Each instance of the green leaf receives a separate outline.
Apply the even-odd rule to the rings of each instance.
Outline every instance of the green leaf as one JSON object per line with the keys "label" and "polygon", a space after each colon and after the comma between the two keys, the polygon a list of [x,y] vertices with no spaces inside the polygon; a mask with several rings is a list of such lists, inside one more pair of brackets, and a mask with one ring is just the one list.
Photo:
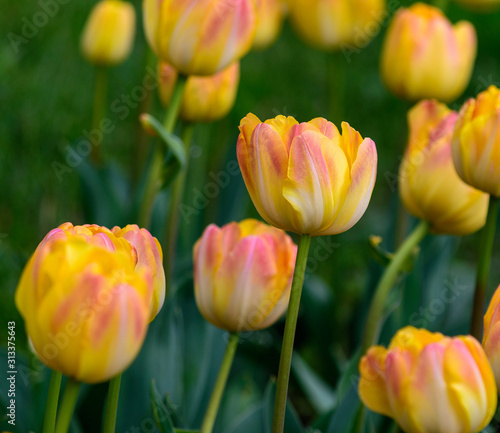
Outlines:
{"label": "green leaf", "polygon": [[[262,421],[263,423],[263,433],[271,433],[271,428],[273,419],[274,405],[276,386],[274,381],[270,381],[266,389],[263,399]],[[295,410],[293,408],[289,402],[288,401],[286,407],[284,431],[287,433],[304,433],[304,429]]]}
{"label": "green leaf", "polygon": [[179,137],[174,134],[167,132],[160,121],[148,114],[142,114],[141,117],[141,121],[143,125],[146,129],[150,128],[154,130],[158,135],[168,150],[170,150],[175,159],[179,162],[182,167],[186,166],[187,161],[187,157],[184,145],[182,141]]}
{"label": "green leaf", "polygon": [[151,382],[150,390],[151,400],[153,412],[153,416],[158,427],[161,433],[176,433],[170,417],[169,412],[166,406],[162,400],[156,386],[154,378]]}
{"label": "green leaf", "polygon": [[362,410],[362,406],[358,396],[356,387],[351,386],[344,399],[340,402],[338,407],[334,413],[326,433],[345,433],[352,432],[354,427],[360,410]]}
{"label": "green leaf", "polygon": [[[370,251],[374,259],[380,264],[385,267],[389,265],[393,258],[394,254],[382,248],[380,245],[382,242],[382,238],[379,236],[371,235],[369,238]],[[420,251],[420,247],[416,247],[413,252],[402,266],[401,270],[408,273],[412,271],[414,267],[415,263]]]}

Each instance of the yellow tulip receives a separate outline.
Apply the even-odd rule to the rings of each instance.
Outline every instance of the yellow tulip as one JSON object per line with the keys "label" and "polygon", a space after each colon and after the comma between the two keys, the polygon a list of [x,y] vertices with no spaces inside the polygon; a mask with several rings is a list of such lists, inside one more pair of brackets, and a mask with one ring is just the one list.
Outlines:
{"label": "yellow tulip", "polygon": [[452,140],[453,160],[459,176],[468,184],[480,190],[500,198],[500,90],[494,86],[490,86],[487,90],[479,94],[476,99],[469,99],[460,110]]}
{"label": "yellow tulip", "polygon": [[284,230],[315,236],[335,234],[348,230],[362,217],[369,203],[376,177],[377,154],[375,144],[371,139],[365,138],[343,121],[341,135],[335,125],[322,118],[316,118],[307,123],[299,123],[292,117],[279,116],[262,123],[254,114],[248,114],[240,123],[240,133],[237,145],[237,156],[245,183],[254,204],[260,214],[268,223]]}
{"label": "yellow tulip", "polygon": [[485,316],[484,317],[484,327],[482,344],[488,359],[492,367],[497,386],[500,390],[500,313],[500,285],[496,290],[489,305]]}
{"label": "yellow tulip", "polygon": [[[189,76],[187,80],[186,87],[183,95],[179,114],[180,118],[190,122],[212,122],[226,116],[233,106],[236,98],[240,75],[239,61],[234,63],[212,76]],[[159,65],[160,85],[159,90],[160,98],[164,106],[168,106],[178,77],[177,71],[167,63],[161,62]]]}
{"label": "yellow tulip", "polygon": [[278,320],[287,309],[289,298],[297,248],[288,235],[282,231],[252,219],[248,219],[238,223],[231,223],[220,228],[214,225],[209,225],[195,245],[193,254],[194,266],[195,298],[199,309],[206,320],[218,327],[231,332],[238,332],[263,329],[270,326]]}
{"label": "yellow tulip", "polygon": [[442,234],[465,235],[479,230],[485,224],[488,205],[488,195],[477,190],[464,183],[456,173],[453,163],[451,149],[451,141],[457,113],[434,100],[425,100],[416,105],[408,114],[409,131],[409,142],[399,172],[399,182],[401,199],[411,214],[430,223],[432,231]]}
{"label": "yellow tulip", "polygon": [[24,319],[30,342],[37,356],[48,366],[82,382],[93,383],[105,381],[123,371],[134,359],[142,346],[151,317],[160,306],[163,269],[159,269],[156,257],[160,248],[149,234],[130,226],[122,230],[118,228],[112,229],[116,234],[106,228],[93,225],[77,226],[67,223],[51,231],[40,244],[26,265],[17,288],[15,298],[17,307]]}
{"label": "yellow tulip", "polygon": [[400,8],[394,16],[386,34],[382,52],[381,65],[382,78],[389,90],[399,97],[411,100],[434,98],[445,102],[454,100],[462,94],[470,80],[476,55],[477,41],[475,29],[471,23],[464,20],[453,26],[440,9],[421,3],[416,3],[407,8]]}
{"label": "yellow tulip", "polygon": [[143,0],[144,25],[148,42],[160,59],[170,64],[181,73],[187,75],[212,75],[228,66],[245,55],[251,48],[255,34],[257,23],[257,13],[255,0],[198,0],[194,3],[186,0]]}
{"label": "yellow tulip", "polygon": [[136,19],[135,10],[132,4],[118,0],[103,0],[96,4],[91,13],[86,23],[81,40],[81,48],[84,56],[90,63],[101,65],[110,65],[122,62],[130,53],[132,48],[135,32]]}
{"label": "yellow tulip", "polygon": [[352,45],[356,48],[361,49],[379,32],[380,26],[386,16],[386,0],[287,0],[291,20],[294,27],[305,40],[312,45],[324,49],[337,49]]}
{"label": "yellow tulip", "polygon": [[286,9],[286,6],[284,0],[257,0],[258,20],[257,30],[253,44],[253,48],[258,49],[264,49],[270,46],[277,38],[281,30]]}
{"label": "yellow tulip", "polygon": [[371,410],[393,418],[406,433],[468,433],[479,432],[487,426],[495,413],[497,402],[497,390],[493,373],[485,354],[478,342],[472,336],[462,336],[451,338],[422,329],[407,327],[398,331],[387,349],[381,346],[373,346],[361,360],[359,365],[361,377],[358,387],[361,400]]}

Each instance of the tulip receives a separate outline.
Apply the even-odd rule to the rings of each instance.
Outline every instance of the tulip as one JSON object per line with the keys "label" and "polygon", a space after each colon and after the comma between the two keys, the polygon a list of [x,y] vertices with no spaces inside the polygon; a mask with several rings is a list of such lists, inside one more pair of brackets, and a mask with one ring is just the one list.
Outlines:
{"label": "tulip", "polygon": [[479,94],[476,100],[470,99],[461,107],[453,136],[452,144],[453,158],[458,175],[468,184],[478,189],[486,192],[496,197],[500,197],[500,130],[498,126],[500,121],[500,90],[494,86],[490,86],[487,90]]}
{"label": "tulip", "polygon": [[193,2],[175,0],[143,0],[144,24],[147,39],[151,47],[162,60],[170,64],[181,73],[185,75],[212,75],[228,66],[245,55],[251,48],[255,34],[257,23],[257,13],[255,0],[200,0]]}
{"label": "tulip", "polygon": [[132,4],[117,0],[103,0],[96,4],[91,13],[85,25],[81,41],[81,47],[84,57],[91,63],[102,65],[110,65],[122,62],[130,53],[132,48],[135,32],[135,20],[136,22],[135,10]]}
{"label": "tulip", "polygon": [[194,281],[196,302],[201,313],[206,320],[218,327],[231,332],[238,332],[263,329],[275,323],[287,309],[289,299],[297,247],[286,233],[255,220],[248,219],[238,223],[231,223],[220,228],[214,225],[208,226],[194,247]]}
{"label": "tulip", "polygon": [[500,389],[500,311],[500,285],[495,292],[488,307],[486,314],[484,317],[484,327],[482,344],[487,357],[492,367],[498,389]]}
{"label": "tulip", "polygon": [[402,8],[397,11],[388,29],[383,46],[381,62],[381,75],[389,90],[399,97],[411,100],[434,98],[445,102],[454,100],[462,94],[470,80],[476,55],[477,43],[476,33],[472,24],[466,21],[462,21],[453,26],[439,9],[422,3],[416,3],[407,8]]}
{"label": "tulip", "polygon": [[497,402],[497,390],[493,373],[485,354],[477,340],[470,336],[462,336],[451,338],[422,329],[407,327],[398,331],[387,349],[381,346],[372,346],[361,360],[359,365],[361,376],[359,384],[359,392],[361,400],[371,410],[393,418],[406,433],[467,433],[478,432],[487,426],[495,413]]}
{"label": "tulip", "polygon": [[282,28],[283,20],[286,10],[284,0],[258,0],[257,8],[258,12],[258,23],[255,38],[253,44],[253,48],[258,49],[264,49],[270,46],[277,38]]}
{"label": "tulip", "polygon": [[112,230],[94,225],[77,226],[67,223],[51,231],[42,241],[25,267],[16,291],[16,305],[25,321],[30,342],[37,356],[48,366],[78,381],[92,383],[105,381],[122,372],[135,358],[143,343],[152,313],[163,302],[160,287],[162,270],[157,268],[159,253],[161,267],[161,250],[152,237],[134,226],[129,226],[122,230],[116,228]]}
{"label": "tulip", "polygon": [[335,125],[322,118],[316,118],[307,123],[298,124],[293,117],[278,116],[263,123],[253,114],[248,114],[240,123],[240,133],[237,145],[237,156],[244,180],[252,200],[259,213],[268,223],[284,230],[315,236],[335,234],[349,230],[361,217],[367,208],[373,189],[376,176],[377,154],[375,144],[370,138],[364,138],[344,121],[341,135]]}
{"label": "tulip", "polygon": [[477,190],[464,183],[458,176],[453,165],[451,149],[451,141],[457,113],[434,100],[425,100],[416,105],[408,114],[410,134],[408,145],[400,168],[399,177],[400,193],[402,201],[411,214],[430,223],[432,232],[443,234],[463,235],[472,233],[480,229],[485,224],[488,205],[488,195]]}
{"label": "tulip", "polygon": [[344,49],[349,46],[353,45],[357,48],[362,48],[379,32],[380,26],[387,14],[385,10],[386,4],[385,0],[288,0],[289,13],[293,26],[302,37],[312,45],[324,49]]}
{"label": "tulip", "polygon": [[[179,116],[186,121],[191,122],[212,122],[226,116],[233,106],[236,98],[240,75],[240,71],[239,62],[234,62],[233,64],[212,76],[189,76],[186,85],[181,104]],[[160,76],[160,85],[159,89],[161,102],[168,107],[178,76],[177,71],[167,63],[162,62],[159,64]]]}

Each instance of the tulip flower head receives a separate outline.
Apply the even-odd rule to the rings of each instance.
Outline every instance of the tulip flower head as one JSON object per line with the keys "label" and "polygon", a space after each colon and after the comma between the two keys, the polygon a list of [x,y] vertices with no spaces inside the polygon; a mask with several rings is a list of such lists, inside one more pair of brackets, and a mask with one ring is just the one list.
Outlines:
{"label": "tulip flower head", "polygon": [[500,389],[500,285],[496,290],[489,305],[485,316],[484,317],[484,327],[482,344],[487,357],[492,367],[498,389]]}
{"label": "tulip flower head", "polygon": [[476,99],[469,99],[460,110],[453,136],[452,146],[454,163],[459,176],[468,184],[478,189],[500,198],[500,90],[494,86],[490,86],[487,90],[479,94]]}
{"label": "tulip flower head", "polygon": [[48,366],[81,382],[92,383],[105,381],[124,370],[134,359],[142,346],[152,313],[157,311],[162,304],[161,283],[162,268],[158,269],[155,257],[159,251],[152,237],[134,226],[129,226],[122,230],[116,228],[112,231],[95,225],[75,226],[67,223],[51,231],[42,241],[26,265],[16,291],[16,305],[24,319],[30,342],[38,357]]}
{"label": "tulip flower head", "polygon": [[284,0],[257,0],[258,21],[257,29],[253,44],[253,48],[258,49],[264,49],[270,46],[277,38],[281,30],[286,9],[286,6]]}
{"label": "tulip flower head", "polygon": [[213,75],[241,58],[251,49],[257,26],[257,13],[255,0],[198,0],[194,2],[183,0],[143,0],[144,25],[148,42],[160,59],[170,64],[181,73],[187,75]]}
{"label": "tulip flower head", "polygon": [[252,219],[248,219],[238,223],[230,223],[220,228],[214,225],[208,226],[194,247],[193,257],[194,261],[194,277],[196,302],[201,313],[208,321],[218,327],[231,332],[239,332],[263,329],[270,326],[278,320],[287,309],[289,298],[297,248],[288,235],[282,231]]}
{"label": "tulip flower head", "polygon": [[381,346],[372,346],[361,360],[359,365],[361,376],[359,387],[360,398],[370,410],[393,418],[405,433],[470,433],[482,431],[489,423],[496,411],[497,399],[497,390],[492,370],[480,344],[472,336],[463,336],[451,338],[422,329],[407,327],[398,331],[387,349]]}
{"label": "tulip flower head", "polygon": [[86,23],[82,36],[81,43],[81,48],[84,56],[90,63],[101,65],[111,65],[119,63],[126,59],[131,51],[135,34],[136,17],[134,6],[130,3],[119,0],[103,0],[96,4],[91,13]]}
{"label": "tulip flower head", "polygon": [[[187,82],[185,90],[183,94],[179,115],[184,120],[190,122],[211,122],[225,117],[232,108],[236,98],[240,75],[240,71],[239,62],[235,62],[226,68],[212,76],[189,76]],[[177,71],[167,63],[159,62],[160,80],[160,84],[159,88],[160,96],[163,105],[168,106],[178,77]]]}
{"label": "tulip flower head", "polygon": [[377,155],[375,144],[370,138],[364,138],[346,122],[342,122],[342,135],[334,124],[320,117],[300,124],[292,117],[279,116],[262,123],[254,114],[248,114],[240,123],[240,133],[237,145],[237,155],[242,175],[251,198],[260,215],[270,224],[284,230],[315,236],[336,234],[349,230],[361,217],[367,208],[373,189],[376,177]]}
{"label": "tulip flower head", "polygon": [[452,25],[440,9],[421,3],[416,3],[407,8],[400,8],[393,18],[386,34],[381,59],[381,72],[383,80],[390,91],[399,97],[410,100],[433,98],[446,102],[454,100],[462,94],[470,80],[476,55],[477,41],[475,29],[471,23],[464,21]]}
{"label": "tulip flower head", "polygon": [[480,229],[485,224],[488,205],[488,195],[471,187],[463,182],[456,173],[452,158],[451,141],[457,113],[434,100],[425,100],[416,105],[408,114],[408,120],[410,133],[408,145],[399,172],[399,183],[401,199],[411,214],[430,223],[432,232],[442,234],[463,235],[472,233]]}
{"label": "tulip flower head", "polygon": [[387,15],[385,0],[287,0],[290,17],[293,25],[299,34],[311,45],[324,49],[339,49],[346,50],[363,48],[373,36],[377,35],[381,24]]}

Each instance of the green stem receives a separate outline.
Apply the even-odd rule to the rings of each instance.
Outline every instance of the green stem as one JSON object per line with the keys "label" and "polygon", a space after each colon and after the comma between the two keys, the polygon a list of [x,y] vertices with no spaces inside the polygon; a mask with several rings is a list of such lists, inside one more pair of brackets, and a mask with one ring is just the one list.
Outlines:
{"label": "green stem", "polygon": [[103,428],[103,433],[114,433],[115,431],[118,403],[120,387],[122,374],[120,373],[111,379],[109,386],[104,419]]}
{"label": "green stem", "polygon": [[289,303],[287,313],[279,367],[276,390],[272,428],[272,433],[282,433],[284,429],[287,396],[290,373],[290,369],[292,357],[296,326],[298,317],[301,295],[311,238],[309,235],[302,235],[299,241]]}
{"label": "green stem", "polygon": [[53,370],[51,376],[46,407],[43,428],[43,433],[54,433],[56,421],[57,407],[59,398],[62,375],[59,371]]}
{"label": "green stem", "polygon": [[[157,143],[153,154],[151,163],[140,209],[138,220],[140,227],[148,228],[150,223],[151,216],[156,196],[162,185],[162,178],[163,165],[165,157],[165,145],[162,143]],[[180,109],[181,103],[187,80],[186,76],[180,75],[176,83],[170,103],[165,116],[163,124],[166,131],[170,133],[174,130]]]}
{"label": "green stem", "polygon": [[500,199],[491,195],[490,198],[488,212],[486,222],[481,234],[480,248],[480,253],[477,271],[472,315],[470,332],[472,336],[481,341],[482,333],[484,310],[484,306],[486,297],[487,287],[492,252],[499,209]]}
{"label": "green stem", "polygon": [[234,333],[229,334],[229,338],[223,360],[219,372],[204,418],[201,428],[200,433],[211,433],[213,428],[222,397],[237,347],[239,338],[239,334]]}
{"label": "green stem", "polygon": [[164,257],[164,264],[167,292],[171,287],[173,270],[178,237],[179,215],[179,207],[183,197],[189,163],[190,147],[192,140],[195,124],[189,123],[184,126],[181,137],[186,151],[186,164],[179,173],[173,183],[172,188],[164,240],[164,244],[167,248]]}
{"label": "green stem", "polygon": [[[101,121],[105,118],[107,97],[108,79],[108,69],[104,66],[97,66],[96,69],[94,95],[94,101],[92,121],[92,130],[101,131]],[[101,164],[101,147],[104,136],[101,142],[92,140],[91,145],[91,159],[94,164],[99,165]],[[93,136],[99,134],[91,134]]]}
{"label": "green stem", "polygon": [[401,268],[405,263],[416,247],[422,240],[428,232],[429,226],[428,221],[421,221],[396,252],[391,261],[385,270],[380,280],[371,303],[366,322],[361,348],[361,355],[363,355],[370,346],[376,343],[381,325],[380,321],[384,310],[387,298],[398,277]]}
{"label": "green stem", "polygon": [[68,377],[66,384],[64,393],[58,415],[56,428],[55,433],[67,433],[70,425],[77,399],[81,383],[74,380]]}

